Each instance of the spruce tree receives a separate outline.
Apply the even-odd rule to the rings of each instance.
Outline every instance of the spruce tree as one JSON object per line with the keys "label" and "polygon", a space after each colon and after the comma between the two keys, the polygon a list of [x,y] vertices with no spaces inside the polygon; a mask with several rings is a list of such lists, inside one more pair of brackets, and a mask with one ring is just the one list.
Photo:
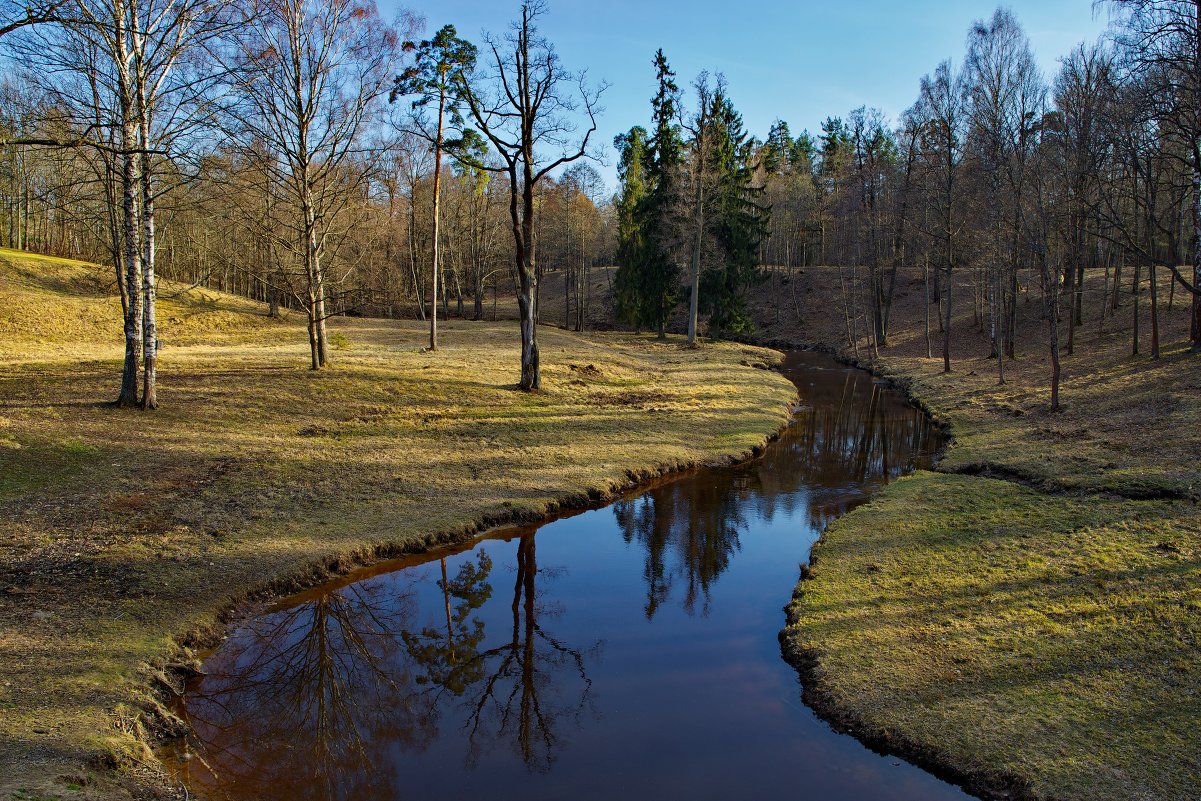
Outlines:
{"label": "spruce tree", "polygon": [[620,319],[639,328],[656,329],[661,339],[665,336],[665,324],[679,301],[681,276],[677,225],[678,175],[681,166],[683,145],[677,120],[679,90],[663,51],[659,49],[654,60],[659,91],[652,100],[652,132],[637,126],[614,140],[620,158],[619,171],[623,187],[618,202],[618,269],[616,278],[617,310]]}
{"label": "spruce tree", "polygon": [[791,137],[790,130],[787,122],[778,119],[772,124],[762,151],[763,167],[770,174],[784,174],[790,171],[792,166],[795,143]]}
{"label": "spruce tree", "polygon": [[645,300],[643,321],[647,326],[656,328],[661,339],[665,336],[665,323],[679,301],[681,277],[676,226],[679,187],[678,183],[683,147],[678,121],[679,90],[664,53],[659,49],[654,60],[658,90],[652,101],[652,116],[653,130],[648,144],[647,175],[650,189],[641,208],[645,237],[645,252],[642,269],[642,293]]}
{"label": "spruce tree", "polygon": [[646,242],[642,212],[648,191],[647,160],[647,131],[642,126],[635,126],[627,133],[615,137],[614,146],[619,155],[618,170],[621,190],[616,202],[618,237],[616,260],[615,289],[616,314],[619,320],[640,328],[644,318],[642,290],[643,280],[642,274],[646,248]]}
{"label": "spruce tree", "polygon": [[720,85],[714,97],[707,135],[713,145],[709,148],[710,168],[717,177],[716,193],[714,198],[713,233],[721,255],[702,276],[702,308],[709,313],[710,336],[748,333],[754,330],[747,307],[747,291],[759,277],[759,260],[760,244],[767,235],[770,210],[756,202],[764,190],[753,183],[756,165],[753,160],[754,143],[744,129],[741,117]]}

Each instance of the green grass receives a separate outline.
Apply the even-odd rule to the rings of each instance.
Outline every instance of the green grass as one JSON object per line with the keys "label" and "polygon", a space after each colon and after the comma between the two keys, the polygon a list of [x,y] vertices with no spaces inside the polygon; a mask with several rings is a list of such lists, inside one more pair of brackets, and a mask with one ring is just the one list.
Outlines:
{"label": "green grass", "polygon": [[[968,780],[971,785],[1038,799],[1196,799],[1201,777],[1201,508],[1201,355],[1188,349],[1187,298],[1163,313],[1163,359],[1151,361],[1146,306],[1141,356],[1130,356],[1131,296],[1123,292],[1123,309],[1097,320],[1103,272],[1089,272],[1085,327],[1077,329],[1076,355],[1064,354],[1063,411],[1049,412],[1049,362],[1037,297],[1022,301],[1018,359],[1006,364],[1007,382],[999,386],[986,334],[974,327],[966,300],[953,326],[954,373],[943,375],[941,358],[926,359],[920,284],[900,283],[890,346],[875,367],[904,384],[955,436],[936,473],[922,473],[895,483],[829,528],[817,549],[815,570],[797,589],[784,642],[806,674],[806,692],[822,713],[870,740]],[[815,267],[798,280],[799,317],[813,325],[802,332],[787,311],[764,333],[796,341],[810,336],[837,343],[839,320],[819,307],[837,285],[836,271]]]}
{"label": "green grass", "polygon": [[1201,519],[1190,503],[1047,495],[1005,481],[923,472],[894,484],[883,494],[833,525],[816,551],[816,565],[790,609],[790,638],[820,664],[821,705],[850,712],[849,718],[878,733],[890,732],[937,750],[940,761],[969,773],[1001,772],[1025,780],[1036,798],[1192,799],[1201,783],[1201,747],[1196,732],[1201,706]]}
{"label": "green grass", "polygon": [[[333,365],[320,373],[308,370],[307,338],[300,320],[271,321],[249,302],[212,293],[187,293],[161,306],[160,411],[150,414],[113,408],[121,361],[119,305],[104,287],[104,271],[77,263],[0,251],[0,334],[8,344],[0,363],[0,592],[0,655],[0,799],[19,787],[54,795],[96,759],[117,760],[121,783],[153,787],[146,731],[161,711],[155,682],[170,661],[190,658],[180,640],[194,646],[212,636],[221,615],[241,600],[287,591],[376,558],[468,536],[484,523],[537,515],[627,486],[632,478],[748,454],[784,423],[796,391],[784,377],[741,364],[774,359],[773,351],[729,345],[689,350],[680,342],[625,335],[581,336],[540,328],[545,390],[537,395],[517,391],[519,340],[516,324],[447,322],[437,354],[420,351],[426,335],[421,324],[359,319],[332,321]],[[102,771],[84,789],[99,798],[121,797],[113,773]]]}

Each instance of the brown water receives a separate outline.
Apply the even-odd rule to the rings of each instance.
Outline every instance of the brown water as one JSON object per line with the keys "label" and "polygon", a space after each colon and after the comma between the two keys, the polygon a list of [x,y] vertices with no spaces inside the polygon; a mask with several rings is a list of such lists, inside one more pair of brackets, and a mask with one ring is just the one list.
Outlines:
{"label": "brown water", "polygon": [[777,636],[800,567],[823,527],[900,473],[928,465],[942,440],[923,415],[863,371],[846,368],[820,354],[790,354],[785,372],[799,386],[801,405],[793,423],[757,462],[694,472],[606,506],[538,526],[503,530],[469,546],[388,564],[284,601],[236,631],[210,655],[180,705],[195,734],[167,756],[191,788],[217,798],[291,801],[508,798],[533,799],[965,799],[963,792],[896,758],[877,755],[850,737],[836,734],[801,703],[797,673],[781,659]]}

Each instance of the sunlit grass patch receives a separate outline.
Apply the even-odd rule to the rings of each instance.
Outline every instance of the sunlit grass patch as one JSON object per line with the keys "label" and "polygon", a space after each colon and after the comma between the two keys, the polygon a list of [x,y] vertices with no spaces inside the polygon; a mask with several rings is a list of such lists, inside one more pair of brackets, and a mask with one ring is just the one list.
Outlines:
{"label": "sunlit grass patch", "polygon": [[1187,798],[1201,783],[1201,744],[1194,730],[1201,710],[1201,515],[1192,503],[1046,495],[1006,481],[923,472],[889,486],[870,503],[834,524],[816,550],[816,565],[790,609],[789,638],[817,660],[824,711],[855,720],[884,737],[919,743],[940,755],[939,762],[970,772],[1001,772],[1029,779],[1037,798]]}

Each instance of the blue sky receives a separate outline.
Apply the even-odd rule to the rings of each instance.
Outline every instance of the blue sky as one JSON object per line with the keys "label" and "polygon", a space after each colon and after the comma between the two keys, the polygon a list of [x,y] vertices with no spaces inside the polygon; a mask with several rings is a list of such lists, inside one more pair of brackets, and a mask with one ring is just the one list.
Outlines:
{"label": "blue sky", "polygon": [[[615,160],[610,144],[614,135],[649,120],[649,100],[655,89],[651,60],[656,49],[663,48],[683,88],[703,69],[724,73],[734,105],[741,111],[749,131],[762,138],[775,118],[786,119],[795,135],[806,128],[815,133],[826,116],[843,116],[859,105],[879,107],[893,120],[916,99],[920,78],[947,57],[961,61],[970,23],[991,16],[998,3],[981,0],[846,0],[831,2],[792,0],[658,2],[654,0],[549,0],[549,12],[540,25],[569,69],[587,68],[591,80],[605,79],[611,85],[603,99],[605,110],[598,133],[606,148],[607,166],[597,166],[612,191],[615,187]],[[1011,0],[1004,4],[1014,11],[1030,37],[1034,52],[1048,78],[1058,69],[1058,59],[1080,41],[1094,40],[1108,25],[1105,11],[1094,14],[1092,0]],[[518,0],[408,0],[399,4],[426,17],[428,33],[447,23],[455,24],[461,36],[478,42],[481,30],[503,32],[519,7]],[[383,0],[380,11],[389,14],[389,0]]]}

